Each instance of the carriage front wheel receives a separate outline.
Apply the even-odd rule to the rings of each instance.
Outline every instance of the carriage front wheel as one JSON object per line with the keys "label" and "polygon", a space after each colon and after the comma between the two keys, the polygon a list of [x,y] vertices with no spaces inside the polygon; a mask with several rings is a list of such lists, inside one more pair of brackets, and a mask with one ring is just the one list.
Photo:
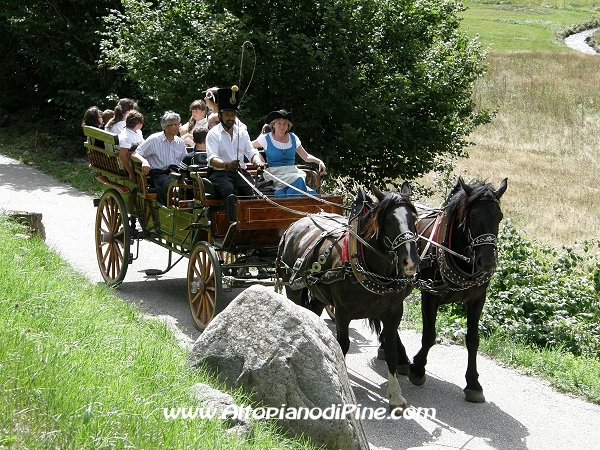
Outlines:
{"label": "carriage front wheel", "polygon": [[222,279],[222,273],[219,259],[213,247],[209,243],[203,242],[199,242],[192,250],[189,260],[187,276],[189,305],[196,327],[202,331],[220,310],[224,308],[223,302]]}
{"label": "carriage front wheel", "polygon": [[106,283],[111,286],[117,286],[124,280],[130,260],[130,229],[126,207],[121,195],[116,190],[106,190],[100,199],[97,208],[95,227],[95,239],[97,260],[101,274]]}

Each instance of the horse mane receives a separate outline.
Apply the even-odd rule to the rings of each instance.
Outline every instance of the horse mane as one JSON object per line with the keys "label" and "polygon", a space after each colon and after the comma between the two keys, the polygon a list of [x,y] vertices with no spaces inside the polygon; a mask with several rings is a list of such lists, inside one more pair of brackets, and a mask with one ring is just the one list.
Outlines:
{"label": "horse mane", "polygon": [[368,211],[362,221],[362,225],[359,234],[364,239],[369,238],[374,235],[377,236],[379,230],[383,228],[383,222],[389,210],[400,204],[406,204],[416,215],[416,210],[409,197],[398,192],[389,192],[382,201],[377,204],[374,209]]}
{"label": "horse mane", "polygon": [[477,181],[469,186],[473,189],[470,195],[463,189],[459,189],[449,200],[445,208],[449,216],[454,216],[460,227],[464,229],[466,225],[466,216],[472,205],[481,200],[491,200],[499,202],[499,199],[496,198],[494,187],[491,183],[487,183],[483,181]]}

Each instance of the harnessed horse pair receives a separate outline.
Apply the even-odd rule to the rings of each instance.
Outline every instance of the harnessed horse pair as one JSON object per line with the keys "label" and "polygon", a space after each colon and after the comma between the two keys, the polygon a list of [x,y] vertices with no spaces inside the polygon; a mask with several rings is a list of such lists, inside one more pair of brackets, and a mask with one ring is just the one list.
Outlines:
{"label": "harnessed horse pair", "polygon": [[[304,218],[289,226],[281,240],[276,265],[278,287],[285,286],[288,298],[320,315],[325,305],[334,305],[337,339],[345,356],[349,348],[348,328],[351,320],[366,318],[380,337],[388,369],[388,394],[390,409],[407,407],[396,374],[408,374],[413,383],[419,385],[425,383],[425,369],[428,351],[435,342],[435,322],[438,306],[459,301],[467,305],[467,341],[468,357],[466,401],[485,402],[476,369],[476,356],[479,342],[478,323],[485,299],[488,284],[497,262],[496,240],[502,215],[499,202],[508,185],[506,178],[496,191],[490,184],[478,182],[468,186],[460,177],[443,210],[438,211],[419,204],[415,207],[410,199],[411,192],[407,183],[403,184],[401,191],[384,194],[374,187],[373,191],[379,202],[375,203],[360,189],[347,222],[344,217],[331,214],[319,214]],[[397,331],[403,314],[403,301],[416,287],[421,290],[423,323],[422,347],[411,365]]]}

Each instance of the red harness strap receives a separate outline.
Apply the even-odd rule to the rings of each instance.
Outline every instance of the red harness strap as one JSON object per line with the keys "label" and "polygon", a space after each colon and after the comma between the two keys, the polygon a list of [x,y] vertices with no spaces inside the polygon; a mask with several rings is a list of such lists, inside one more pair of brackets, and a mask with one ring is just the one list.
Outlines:
{"label": "red harness strap", "polygon": [[343,239],[342,244],[342,262],[346,262],[350,261],[349,256],[348,246],[349,236],[349,232],[346,232]]}

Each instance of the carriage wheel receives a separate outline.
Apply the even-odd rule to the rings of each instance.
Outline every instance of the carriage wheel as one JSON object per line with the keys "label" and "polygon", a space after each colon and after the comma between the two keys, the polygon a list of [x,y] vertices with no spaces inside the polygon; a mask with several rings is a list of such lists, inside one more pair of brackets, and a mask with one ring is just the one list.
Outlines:
{"label": "carriage wheel", "polygon": [[106,190],[102,196],[97,207],[95,237],[97,261],[103,278],[108,285],[117,286],[124,280],[130,260],[130,229],[126,207],[121,195],[113,190]]}
{"label": "carriage wheel", "polygon": [[325,308],[326,311],[331,320],[335,321],[335,306],[331,305],[326,305]]}
{"label": "carriage wheel", "polygon": [[222,278],[221,268],[217,254],[210,244],[203,242],[199,242],[194,248],[190,256],[189,260],[187,276],[188,286],[188,295],[190,308],[196,327],[202,331],[220,310],[223,309]]}

